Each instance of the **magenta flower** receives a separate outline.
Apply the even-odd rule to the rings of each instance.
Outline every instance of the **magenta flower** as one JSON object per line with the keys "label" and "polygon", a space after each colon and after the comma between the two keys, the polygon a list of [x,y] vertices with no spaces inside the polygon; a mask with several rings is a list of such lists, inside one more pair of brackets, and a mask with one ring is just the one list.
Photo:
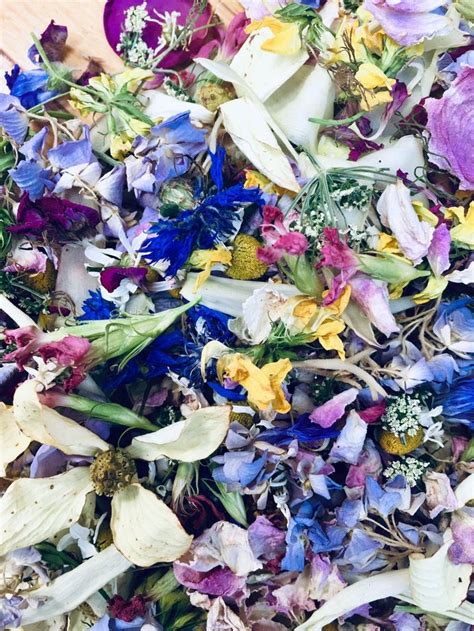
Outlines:
{"label": "magenta flower", "polygon": [[386,33],[399,44],[406,46],[410,46],[438,35],[445,35],[452,27],[449,17],[431,12],[447,4],[446,0],[365,0],[363,7],[371,13],[382,26]]}
{"label": "magenta flower", "polygon": [[72,335],[64,337],[61,341],[44,344],[37,350],[38,354],[44,361],[53,360],[57,366],[67,368],[68,370],[65,377],[62,382],[63,386],[66,391],[70,391],[79,385],[83,380],[87,373],[88,354],[91,347],[91,343],[87,339]]}
{"label": "magenta flower", "polygon": [[144,268],[134,267],[129,268],[115,267],[108,267],[103,270],[100,275],[100,281],[103,287],[110,293],[111,293],[117,289],[123,279],[130,279],[137,285],[142,284],[148,271]]}
{"label": "magenta flower", "polygon": [[341,240],[337,228],[332,228],[328,227],[323,229],[324,242],[321,248],[322,260],[320,265],[332,267],[337,269],[351,271],[356,267],[358,262],[356,255],[347,244],[347,243]]}
{"label": "magenta flower", "polygon": [[[162,18],[175,12],[179,13],[176,21],[179,26],[185,25],[193,5],[193,0],[145,0],[146,8],[149,16],[153,21],[147,21],[142,33],[142,39],[149,48],[154,49],[158,47],[163,33]],[[183,40],[183,45],[167,54],[160,63],[161,68],[173,68],[186,65],[191,61],[193,57],[199,56],[200,49],[209,41],[216,37],[217,28],[201,28],[210,23],[212,14],[209,4],[193,25],[195,29],[202,29],[196,31],[187,44]],[[103,24],[107,40],[115,52],[120,41],[120,35],[124,31],[125,13],[132,7],[138,7],[144,3],[140,0],[107,0],[103,16]]]}
{"label": "magenta flower", "polygon": [[288,230],[284,223],[284,217],[282,211],[276,207],[268,205],[263,207],[263,220],[261,228],[261,232],[267,247],[260,248],[257,252],[257,257],[265,263],[270,264],[277,263],[284,255],[300,256],[304,254],[309,247],[309,243],[306,237],[302,233]]}
{"label": "magenta flower", "polygon": [[474,98],[474,67],[465,66],[450,87],[443,95],[441,99],[430,98],[425,101],[425,108],[428,115],[427,130],[430,134],[429,141],[430,160],[441,168],[452,172],[460,181],[460,190],[474,190],[474,109],[472,105]]}

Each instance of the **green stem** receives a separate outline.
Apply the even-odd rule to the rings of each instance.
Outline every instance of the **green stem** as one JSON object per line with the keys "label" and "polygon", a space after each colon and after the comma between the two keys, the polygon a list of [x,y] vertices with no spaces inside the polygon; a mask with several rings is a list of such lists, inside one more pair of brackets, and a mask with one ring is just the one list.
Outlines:
{"label": "green stem", "polygon": [[356,121],[366,114],[363,112],[358,112],[358,113],[350,117],[343,119],[338,120],[334,119],[328,119],[314,118],[314,117],[307,119],[311,122],[329,127],[339,126],[344,125],[349,125]]}
{"label": "green stem", "polygon": [[42,402],[51,407],[65,407],[107,422],[133,428],[151,431],[156,431],[157,427],[150,422],[145,418],[118,404],[99,402],[77,395],[69,395],[48,391],[42,397]]}
{"label": "green stem", "polygon": [[82,86],[70,81],[57,73],[56,70],[49,60],[45,51],[42,45],[39,40],[34,33],[31,33],[31,36],[40,57],[48,73],[58,79],[62,83],[69,86],[74,88],[79,89],[93,96],[96,96],[96,92],[84,86]]}

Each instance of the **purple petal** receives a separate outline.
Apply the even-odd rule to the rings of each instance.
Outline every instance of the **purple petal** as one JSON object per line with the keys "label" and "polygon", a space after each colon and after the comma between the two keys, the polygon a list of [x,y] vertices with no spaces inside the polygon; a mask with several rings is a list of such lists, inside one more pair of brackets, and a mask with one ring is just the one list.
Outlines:
{"label": "purple petal", "polygon": [[81,140],[62,143],[48,152],[48,159],[53,167],[59,169],[67,169],[76,166],[90,163],[97,161],[92,151],[92,146],[88,137]]}
{"label": "purple petal", "polygon": [[451,241],[451,236],[446,224],[442,223],[435,229],[429,249],[427,257],[434,274],[438,277],[450,267],[450,260],[449,256]]}
{"label": "purple petal", "polygon": [[336,441],[330,451],[330,457],[332,461],[342,461],[351,464],[356,464],[362,450],[367,432],[368,426],[355,411],[351,411],[346,421],[345,425]]}
{"label": "purple petal", "polygon": [[445,34],[451,26],[451,22],[446,16],[435,13],[430,13],[431,10],[446,4],[445,0],[431,0],[412,2],[405,1],[397,2],[390,0],[365,0],[364,8],[374,15],[387,34],[399,44],[406,46],[411,46],[435,35]]}
{"label": "purple petal", "polygon": [[[56,25],[52,19],[51,22],[42,34],[40,39],[40,43],[44,49],[49,60],[54,62],[61,61],[63,58],[65,51],[66,42],[68,34],[68,30],[66,26]],[[39,63],[40,60],[38,51],[35,45],[32,45],[28,51],[28,58],[34,63]]]}
{"label": "purple petal", "polygon": [[344,415],[346,407],[355,401],[357,397],[358,391],[356,388],[350,388],[336,395],[331,399],[322,405],[315,408],[310,416],[310,420],[325,428],[330,427]]}
{"label": "purple petal", "polygon": [[111,293],[118,288],[122,280],[128,278],[137,284],[139,284],[143,282],[147,273],[147,269],[134,267],[130,268],[112,267],[108,267],[101,272],[100,279],[102,286],[110,293]]}
{"label": "purple petal", "polygon": [[474,109],[472,105],[474,98],[474,67],[465,66],[450,87],[443,95],[441,99],[430,98],[425,101],[425,108],[428,115],[427,130],[429,134],[429,142],[430,160],[441,168],[452,171],[460,180],[460,190],[474,190]]}
{"label": "purple petal", "polygon": [[44,127],[29,140],[23,144],[20,150],[20,153],[25,156],[26,159],[32,161],[36,161],[41,159],[41,153],[45,144],[46,139],[48,134],[48,127]]}
{"label": "purple petal", "polygon": [[122,204],[123,191],[125,180],[125,165],[117,165],[109,172],[102,177],[100,179],[95,186],[95,190],[106,200],[118,206]]}
{"label": "purple petal", "polygon": [[9,170],[9,174],[22,191],[28,193],[31,199],[36,199],[42,195],[46,185],[49,189],[51,187],[51,183],[49,179],[50,172],[35,162],[23,160],[18,164],[16,168]]}

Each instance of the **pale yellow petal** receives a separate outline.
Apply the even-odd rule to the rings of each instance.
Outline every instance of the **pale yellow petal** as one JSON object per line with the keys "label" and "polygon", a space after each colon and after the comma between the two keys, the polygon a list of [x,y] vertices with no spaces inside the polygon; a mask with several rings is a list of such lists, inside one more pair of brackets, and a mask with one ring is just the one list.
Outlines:
{"label": "pale yellow petal", "polygon": [[132,484],[116,493],[112,500],[112,510],[111,527],[114,543],[121,553],[131,562],[139,566],[148,567],[159,562],[171,562],[183,555],[190,547],[193,537],[185,532],[178,519],[168,506],[152,492],[137,484]]}
{"label": "pale yellow petal", "polygon": [[63,574],[47,585],[28,593],[29,598],[45,601],[39,608],[30,607],[26,609],[22,616],[22,623],[36,629],[39,622],[71,611],[80,605],[115,578],[128,570],[131,564],[117,549],[114,545],[110,545],[99,553],[84,561],[76,568]]}
{"label": "pale yellow petal", "polygon": [[40,403],[37,392],[38,384],[33,379],[19,385],[15,391],[13,408],[16,421],[21,430],[33,440],[56,447],[66,454],[90,456],[109,448],[108,444],[95,434],[75,421],[67,418],[50,408]]}
{"label": "pale yellow petal", "polygon": [[223,441],[227,433],[229,425],[231,408],[227,406],[214,406],[193,411],[187,419],[170,425],[159,430],[133,439],[132,443],[127,450],[132,457],[151,461],[165,456],[172,459],[187,462],[194,462],[208,457],[216,450]]}
{"label": "pale yellow petal", "polygon": [[77,522],[83,508],[87,494],[93,490],[88,467],[77,467],[65,473],[49,478],[39,478],[35,479],[27,478],[18,479],[11,484],[0,501],[0,555],[5,554],[11,550],[22,547],[36,544],[52,536]]}
{"label": "pale yellow petal", "polygon": [[6,465],[10,463],[26,450],[31,440],[21,430],[18,426],[15,420],[12,407],[0,403],[0,475],[4,477],[5,473]]}

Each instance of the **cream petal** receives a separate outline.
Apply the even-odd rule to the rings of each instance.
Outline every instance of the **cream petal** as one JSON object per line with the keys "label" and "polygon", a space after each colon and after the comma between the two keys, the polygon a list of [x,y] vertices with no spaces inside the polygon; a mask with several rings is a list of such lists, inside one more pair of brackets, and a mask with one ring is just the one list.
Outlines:
{"label": "cream petal", "polygon": [[78,520],[84,505],[87,494],[93,490],[88,467],[77,467],[67,472],[48,478],[39,478],[35,479],[25,478],[14,480],[0,500],[0,556],[14,549],[38,543],[52,536],[61,530],[70,526]]}
{"label": "cream petal", "polygon": [[30,442],[30,438],[25,435],[18,426],[15,420],[12,407],[0,403],[0,442],[1,446],[0,455],[0,476],[5,476],[6,465],[13,461],[26,450]]}
{"label": "cream petal", "polygon": [[167,562],[174,561],[185,553],[190,547],[193,537],[187,534],[172,510],[152,492],[135,483],[117,492],[112,499],[112,508],[111,527],[114,543],[123,555],[131,562],[139,566],[147,567],[159,562]]}
{"label": "cream petal", "polygon": [[37,599],[46,600],[41,607],[27,609],[23,615],[22,623],[29,626],[73,610],[112,580],[126,571],[131,565],[117,549],[113,544],[96,555],[84,561],[76,568],[60,576],[44,587],[28,592],[28,597]]}
{"label": "cream petal", "polygon": [[34,380],[29,380],[18,386],[15,392],[13,405],[15,418],[20,429],[33,440],[56,447],[66,454],[90,456],[109,448],[108,444],[91,431],[72,420],[65,417],[54,410],[40,403],[38,396],[38,383]]}
{"label": "cream petal", "polygon": [[227,406],[213,406],[199,409],[191,413],[187,419],[177,422],[155,432],[149,433],[133,439],[132,443],[127,450],[132,457],[150,461],[163,457],[186,462],[194,462],[206,458],[214,452],[223,441],[227,433],[230,421],[230,414],[231,408]]}
{"label": "cream petal", "polygon": [[298,192],[300,188],[287,158],[281,149],[275,135],[267,122],[267,118],[260,107],[248,96],[223,103],[220,108],[223,118],[224,127],[236,145],[255,167],[271,181],[283,188],[293,191]]}

